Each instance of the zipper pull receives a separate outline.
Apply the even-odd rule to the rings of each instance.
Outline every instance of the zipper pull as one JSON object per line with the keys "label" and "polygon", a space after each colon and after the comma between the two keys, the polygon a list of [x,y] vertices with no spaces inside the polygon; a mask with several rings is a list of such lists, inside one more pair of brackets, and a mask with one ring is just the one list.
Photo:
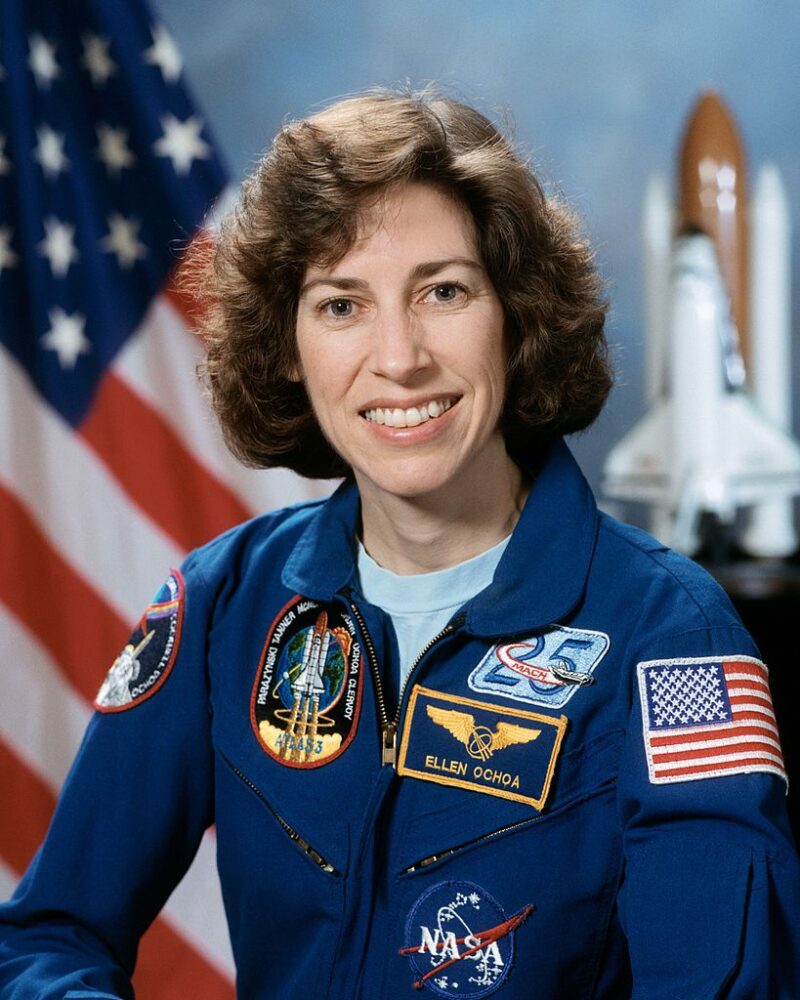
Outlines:
{"label": "zipper pull", "polygon": [[396,746],[397,726],[393,723],[387,723],[382,730],[382,765],[396,766]]}

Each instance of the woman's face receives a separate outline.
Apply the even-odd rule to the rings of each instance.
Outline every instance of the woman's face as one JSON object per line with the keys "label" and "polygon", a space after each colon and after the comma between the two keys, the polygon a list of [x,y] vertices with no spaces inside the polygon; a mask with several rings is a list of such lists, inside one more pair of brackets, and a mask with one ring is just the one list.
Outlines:
{"label": "woman's face", "polygon": [[299,298],[296,330],[300,371],[321,428],[334,448],[352,467],[363,497],[379,493],[416,498],[449,488],[474,488],[486,458],[502,461],[506,453],[499,425],[506,380],[502,306],[478,254],[473,219],[464,208],[431,185],[412,183],[392,190],[363,220],[360,236],[348,253],[332,267],[308,267]]}

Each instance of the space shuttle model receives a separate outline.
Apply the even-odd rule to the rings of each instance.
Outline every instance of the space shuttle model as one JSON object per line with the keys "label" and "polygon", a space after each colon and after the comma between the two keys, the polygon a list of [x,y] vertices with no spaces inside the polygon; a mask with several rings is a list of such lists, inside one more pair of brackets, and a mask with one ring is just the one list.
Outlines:
{"label": "space shuttle model", "polygon": [[719,96],[710,92],[702,95],[689,118],[679,155],[678,204],[674,211],[664,182],[653,178],[648,185],[643,214],[648,412],[611,451],[605,463],[603,493],[609,499],[645,502],[652,510],[652,530],[664,542],[690,555],[702,545],[701,518],[708,513],[737,535],[737,543],[752,555],[782,557],[797,549],[792,498],[800,493],[800,445],[791,437],[790,248],[789,208],[776,167],[762,167],[748,206],[743,148],[735,124]]}

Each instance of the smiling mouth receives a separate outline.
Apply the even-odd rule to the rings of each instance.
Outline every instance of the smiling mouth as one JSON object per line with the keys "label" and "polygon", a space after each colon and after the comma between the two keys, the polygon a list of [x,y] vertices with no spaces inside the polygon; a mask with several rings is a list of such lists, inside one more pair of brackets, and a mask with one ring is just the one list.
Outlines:
{"label": "smiling mouth", "polygon": [[378,407],[364,411],[360,414],[369,422],[385,426],[398,428],[413,427],[438,418],[446,412],[458,401],[457,396],[443,399],[432,400],[419,406],[404,408],[386,408]]}

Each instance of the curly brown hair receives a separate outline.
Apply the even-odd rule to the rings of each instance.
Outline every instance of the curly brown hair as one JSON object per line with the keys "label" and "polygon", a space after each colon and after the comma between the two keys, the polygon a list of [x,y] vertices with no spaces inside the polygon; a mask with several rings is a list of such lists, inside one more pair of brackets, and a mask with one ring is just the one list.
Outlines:
{"label": "curly brown hair", "polygon": [[475,221],[480,256],[504,309],[509,361],[502,427],[509,454],[528,465],[542,444],[554,436],[586,428],[598,415],[612,384],[603,329],[607,308],[588,244],[579,234],[574,216],[560,200],[546,196],[539,181],[497,128],[476,109],[430,90],[414,93],[379,90],[338,101],[311,117],[284,125],[244,186],[239,206],[223,223],[212,259],[194,270],[193,289],[207,305],[200,327],[208,348],[203,373],[229,447],[245,464],[257,467],[286,466],[303,475],[323,478],[347,474],[349,467],[324,439],[303,385],[292,378],[298,363],[295,335],[296,308],[302,280],[309,264],[332,265],[354,245],[363,213],[393,185],[411,181],[432,182],[462,203]]}

